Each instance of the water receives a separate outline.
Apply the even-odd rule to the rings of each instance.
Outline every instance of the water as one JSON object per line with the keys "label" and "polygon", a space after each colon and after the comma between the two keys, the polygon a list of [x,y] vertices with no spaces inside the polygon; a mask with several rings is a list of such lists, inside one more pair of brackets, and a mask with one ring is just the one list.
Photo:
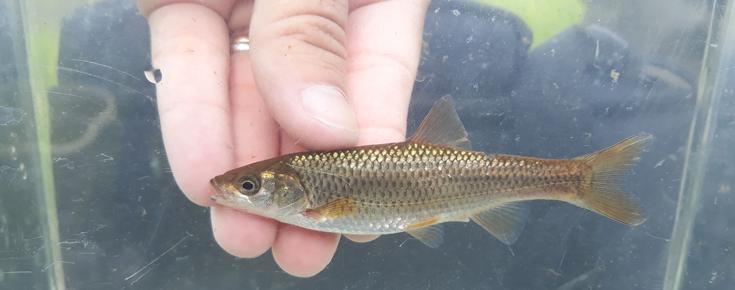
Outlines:
{"label": "water", "polygon": [[[454,1],[432,3],[427,12],[422,59],[409,114],[409,132],[415,128],[437,98],[452,93],[475,150],[552,158],[568,158],[596,151],[639,132],[653,133],[655,140],[627,180],[626,188],[641,199],[651,218],[640,227],[629,227],[561,202],[535,202],[527,225],[516,244],[507,247],[473,223],[447,224],[445,244],[432,250],[404,234],[385,236],[364,245],[343,240],[329,267],[310,279],[293,278],[279,269],[269,252],[256,259],[237,259],[222,251],[212,237],[208,209],[191,204],[176,187],[163,147],[156,108],[155,88],[144,72],[151,71],[148,28],[132,1],[8,1],[0,2],[0,265],[0,289],[560,289],[730,289],[735,282],[734,232],[735,118],[732,1],[646,0],[544,1],[544,5],[534,5],[535,1],[487,1],[515,12]],[[160,82],[165,71],[152,78]],[[585,12],[564,14],[555,10]]]}

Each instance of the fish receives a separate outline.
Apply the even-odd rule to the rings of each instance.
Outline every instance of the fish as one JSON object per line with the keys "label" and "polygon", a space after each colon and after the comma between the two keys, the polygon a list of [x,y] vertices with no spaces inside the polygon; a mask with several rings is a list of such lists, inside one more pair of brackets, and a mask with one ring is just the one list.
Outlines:
{"label": "fish", "polygon": [[433,249],[444,243],[443,223],[474,221],[506,245],[515,244],[529,216],[531,200],[559,200],[600,214],[627,225],[638,226],[648,218],[637,197],[623,191],[622,181],[632,166],[636,163],[652,136],[647,134],[634,135],[606,149],[571,159],[548,159],[500,154],[496,155],[473,151],[466,131],[455,109],[451,96],[445,96],[434,105],[415,133],[404,142],[364,146],[324,152],[300,152],[260,161],[230,171],[209,180],[216,193],[211,197],[217,204],[316,231],[361,235],[407,233]]}

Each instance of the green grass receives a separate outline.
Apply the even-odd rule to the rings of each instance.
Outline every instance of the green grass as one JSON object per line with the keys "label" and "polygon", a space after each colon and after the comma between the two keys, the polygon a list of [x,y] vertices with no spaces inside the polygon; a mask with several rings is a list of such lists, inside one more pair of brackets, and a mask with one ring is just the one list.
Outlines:
{"label": "green grass", "polygon": [[552,37],[552,36],[577,22],[582,19],[585,9],[585,4],[580,0],[476,0],[476,1],[508,10],[519,16],[529,27],[533,34],[533,39],[532,48]]}

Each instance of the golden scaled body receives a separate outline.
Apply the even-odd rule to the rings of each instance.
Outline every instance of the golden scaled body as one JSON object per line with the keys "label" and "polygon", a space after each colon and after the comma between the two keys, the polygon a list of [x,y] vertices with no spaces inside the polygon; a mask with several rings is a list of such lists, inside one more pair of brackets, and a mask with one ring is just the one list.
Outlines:
{"label": "golden scaled body", "polygon": [[515,242],[528,216],[528,201],[538,199],[562,200],[592,210],[624,223],[635,225],[645,222],[645,215],[635,199],[620,190],[619,181],[634,163],[650,135],[637,135],[599,152],[568,160],[558,160],[506,155],[488,156],[481,152],[472,151],[465,130],[458,118],[449,98],[445,97],[432,110],[413,137],[401,143],[366,146],[336,151],[295,153],[263,161],[230,171],[211,180],[218,193],[213,197],[218,203],[314,230],[352,234],[383,234],[407,232],[431,247],[436,247],[443,241],[441,222],[474,220],[506,244]]}

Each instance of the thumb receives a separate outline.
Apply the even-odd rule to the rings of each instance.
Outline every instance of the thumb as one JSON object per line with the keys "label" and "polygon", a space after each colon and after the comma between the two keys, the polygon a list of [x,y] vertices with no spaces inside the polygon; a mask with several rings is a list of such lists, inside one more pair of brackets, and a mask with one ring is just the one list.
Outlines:
{"label": "thumb", "polygon": [[348,15],[348,0],[301,0],[297,1],[279,0],[255,2],[250,30],[251,55],[254,77],[260,92],[272,115],[285,131],[307,149],[320,150],[352,146],[358,142],[358,132],[355,114],[350,99],[346,94],[346,79],[347,55],[345,47],[345,27]]}

